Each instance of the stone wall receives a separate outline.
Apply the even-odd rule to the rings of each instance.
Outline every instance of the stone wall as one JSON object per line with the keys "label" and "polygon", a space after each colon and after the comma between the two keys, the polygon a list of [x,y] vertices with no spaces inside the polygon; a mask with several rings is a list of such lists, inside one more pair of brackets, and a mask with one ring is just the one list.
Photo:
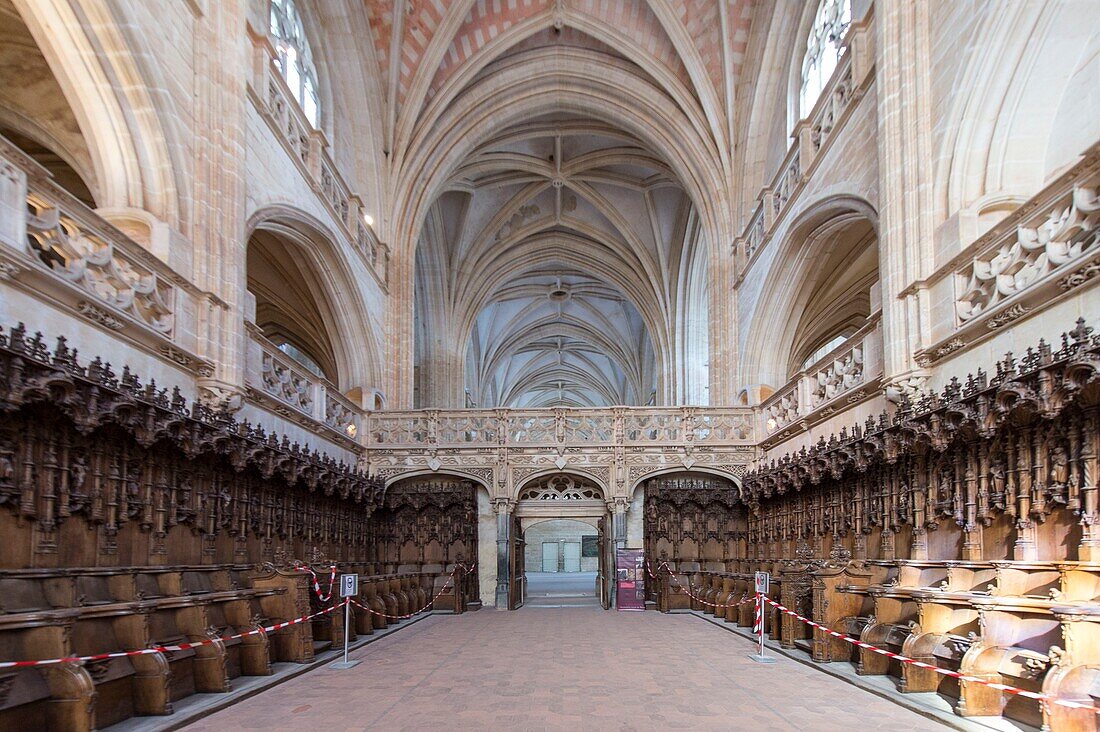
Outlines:
{"label": "stone wall", "polygon": [[[543,543],[558,543],[558,571],[564,571],[564,549],[561,544],[568,542],[581,544],[583,538],[590,537],[595,540],[598,536],[597,529],[592,525],[582,522],[563,519],[535,523],[524,530],[526,570],[530,572],[542,572],[543,562]],[[598,572],[599,564],[598,556],[586,557],[581,554],[579,572]]]}

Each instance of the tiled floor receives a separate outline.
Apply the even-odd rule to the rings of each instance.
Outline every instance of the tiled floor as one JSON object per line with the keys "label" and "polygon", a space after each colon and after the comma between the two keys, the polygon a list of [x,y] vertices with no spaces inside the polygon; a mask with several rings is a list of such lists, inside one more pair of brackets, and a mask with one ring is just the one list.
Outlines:
{"label": "tiled floor", "polygon": [[943,730],[939,724],[784,657],[771,665],[756,664],[746,657],[755,650],[750,643],[696,617],[656,613],[619,613],[590,608],[528,608],[512,613],[488,609],[459,616],[435,616],[351,654],[365,662],[350,670],[318,669],[201,720],[188,730],[305,730],[329,732],[348,730],[508,729],[631,730],[667,729],[826,730]]}

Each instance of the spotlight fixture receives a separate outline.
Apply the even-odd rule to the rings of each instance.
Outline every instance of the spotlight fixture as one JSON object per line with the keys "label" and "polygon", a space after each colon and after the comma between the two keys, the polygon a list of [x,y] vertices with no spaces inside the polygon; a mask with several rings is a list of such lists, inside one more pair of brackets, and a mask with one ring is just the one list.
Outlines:
{"label": "spotlight fixture", "polygon": [[367,226],[373,228],[374,220],[372,216],[364,212],[363,217],[364,221]]}

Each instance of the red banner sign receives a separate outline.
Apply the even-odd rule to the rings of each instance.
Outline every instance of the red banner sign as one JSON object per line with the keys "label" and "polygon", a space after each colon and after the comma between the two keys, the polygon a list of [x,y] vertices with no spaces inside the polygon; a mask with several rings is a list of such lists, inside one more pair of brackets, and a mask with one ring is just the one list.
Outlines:
{"label": "red banner sign", "polygon": [[617,549],[616,561],[617,609],[621,611],[645,611],[645,580],[646,572],[644,551],[636,549]]}

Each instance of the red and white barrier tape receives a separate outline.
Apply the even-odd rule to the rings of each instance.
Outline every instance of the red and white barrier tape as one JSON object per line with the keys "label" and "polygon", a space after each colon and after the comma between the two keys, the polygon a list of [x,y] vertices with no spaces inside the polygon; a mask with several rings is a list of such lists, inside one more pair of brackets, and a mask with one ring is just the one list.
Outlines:
{"label": "red and white barrier tape", "polygon": [[[689,589],[680,583],[675,574],[666,562],[662,562],[658,567],[658,571],[663,568],[668,569],[670,577],[683,592],[690,598],[704,605],[714,608],[723,608],[736,607],[751,601],[755,601],[755,596],[745,595],[737,602],[725,604],[718,604],[709,602],[692,594]],[[651,571],[648,558],[645,563],[647,572],[651,578],[657,579],[657,576]]]}
{"label": "red and white barrier tape", "polygon": [[355,600],[351,600],[352,604],[375,615],[389,619],[405,619],[413,617],[433,605],[435,601],[451,587],[449,579],[442,589],[425,605],[421,608],[417,610],[404,615],[392,615],[379,612]]}
{"label": "red and white barrier tape", "polygon": [[[0,661],[0,668],[19,668],[52,665],[63,663],[80,663],[119,658],[187,650],[220,642],[226,642],[250,636],[272,633],[288,627],[309,621],[343,607],[349,602],[371,612],[382,615],[349,598],[314,614],[232,635],[179,644],[156,646],[144,649],[40,660],[18,661]],[[332,597],[336,570],[335,564],[331,568],[329,592],[327,598],[322,595],[317,577],[313,570],[306,565],[297,565],[295,568],[308,570],[313,578],[314,589],[321,601],[326,602]],[[449,580],[425,607],[409,615],[403,616],[393,616],[385,615],[385,617],[403,619],[419,613],[429,606],[451,586],[455,572],[452,572]],[[475,564],[468,568],[463,565],[458,565],[463,571],[469,572]]]}
{"label": "red and white barrier tape", "polygon": [[322,604],[329,602],[332,598],[335,585],[337,566],[334,564],[330,566],[330,572],[328,593],[324,595],[321,591],[318,576],[311,566],[304,564],[296,564],[293,569],[303,570],[307,571],[310,575],[312,579],[313,587],[315,593]]}
{"label": "red and white barrier tape", "polygon": [[234,640],[248,636],[272,633],[290,626],[303,623],[343,607],[348,601],[344,601],[314,614],[232,635],[179,644],[158,646],[136,650],[41,660],[0,662],[0,668],[18,668],[51,665],[62,663],[77,663],[150,654],[181,651],[216,643]]}
{"label": "red and white barrier tape", "polygon": [[[294,569],[307,571],[311,576],[314,591],[322,605],[328,602],[332,599],[338,567],[334,564],[329,567],[330,572],[328,593],[324,595],[321,591],[317,575],[311,566],[303,563],[293,565]],[[468,573],[472,572],[477,563],[475,562],[468,566],[461,563],[455,563],[457,567]]]}
{"label": "red and white barrier tape", "polygon": [[682,589],[684,593],[693,600],[709,607],[716,608],[727,608],[739,606],[751,601],[755,601],[755,596],[748,595],[744,595],[741,599],[736,602],[724,604],[711,603],[697,596],[692,594],[688,588],[681,584],[674,573],[670,571],[670,576],[673,582]]}
{"label": "red and white barrier tape", "polygon": [[1086,710],[1100,714],[1100,708],[1089,704],[1062,699],[1038,692],[1029,691],[1008,685],[989,681],[913,659],[867,643],[838,632],[798,614],[772,599],[765,597],[763,599],[780,611],[826,633],[856,646],[893,659],[946,676],[970,683],[982,684],[991,688],[1023,697],[1067,707]]}

